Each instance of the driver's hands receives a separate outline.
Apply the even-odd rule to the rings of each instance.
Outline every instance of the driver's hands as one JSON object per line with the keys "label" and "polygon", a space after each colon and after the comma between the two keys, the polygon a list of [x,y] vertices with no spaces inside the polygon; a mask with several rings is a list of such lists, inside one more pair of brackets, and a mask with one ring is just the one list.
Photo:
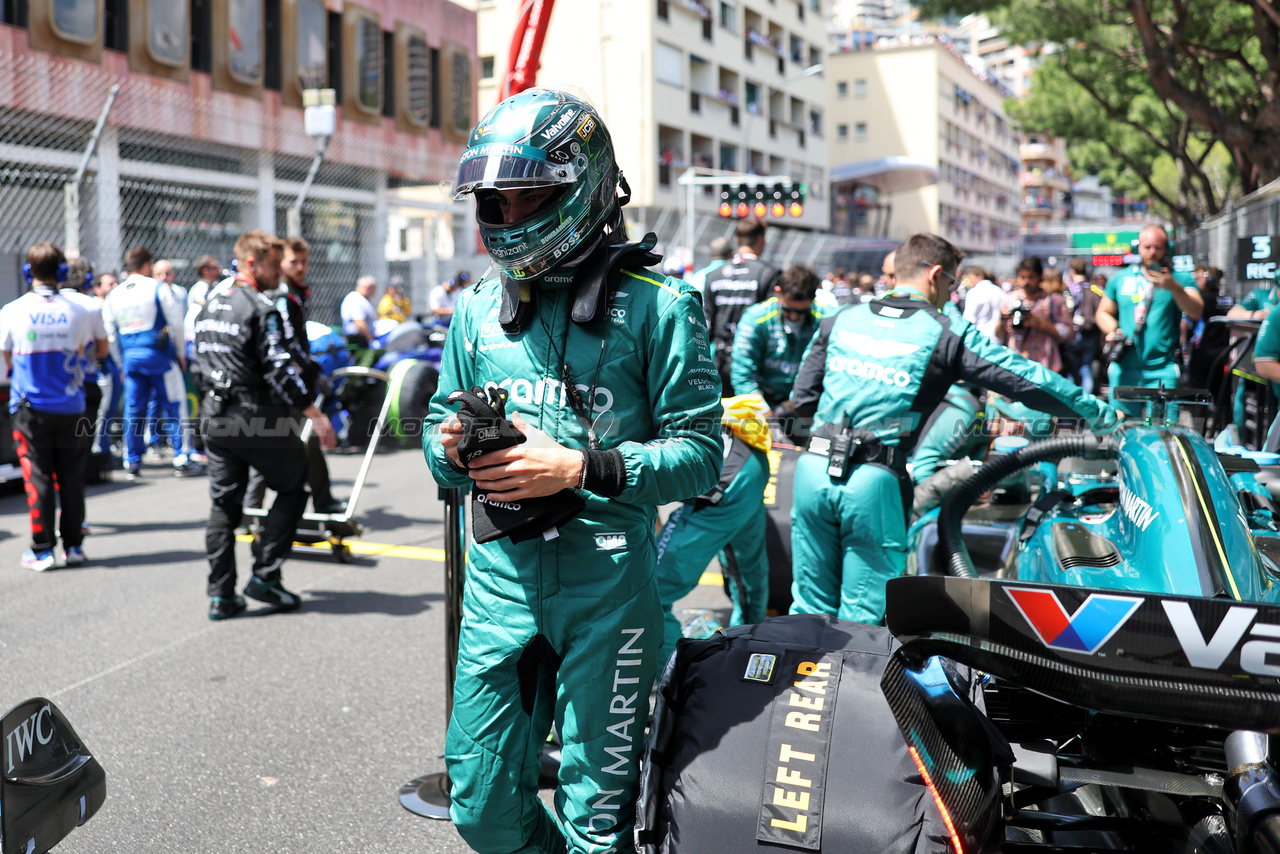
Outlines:
{"label": "driver's hands", "polygon": [[556,494],[563,489],[577,487],[585,462],[583,453],[560,445],[544,432],[528,423],[517,413],[512,413],[511,424],[527,438],[524,443],[484,454],[470,461],[469,472],[477,488],[489,492],[502,492],[501,500],[507,502]]}
{"label": "driver's hands", "polygon": [[458,446],[464,431],[461,421],[456,414],[450,414],[441,424],[439,428],[442,446],[446,454],[455,466],[461,469],[465,469],[460,460],[458,452]]}

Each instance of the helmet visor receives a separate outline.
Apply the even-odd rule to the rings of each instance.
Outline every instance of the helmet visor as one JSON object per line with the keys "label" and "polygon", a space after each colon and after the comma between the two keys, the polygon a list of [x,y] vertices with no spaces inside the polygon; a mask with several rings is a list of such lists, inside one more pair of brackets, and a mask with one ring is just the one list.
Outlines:
{"label": "helmet visor", "polygon": [[453,190],[453,200],[459,200],[478,189],[516,190],[573,183],[579,177],[575,163],[556,164],[548,161],[546,152],[534,146],[504,143],[490,143],[472,147],[462,154]]}

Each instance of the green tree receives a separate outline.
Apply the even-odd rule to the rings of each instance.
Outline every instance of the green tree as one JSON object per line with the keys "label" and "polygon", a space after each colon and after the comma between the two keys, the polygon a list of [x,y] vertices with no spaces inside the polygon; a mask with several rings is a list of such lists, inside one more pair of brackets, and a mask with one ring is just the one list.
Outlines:
{"label": "green tree", "polygon": [[[1179,199],[1154,194],[1182,219],[1216,213],[1224,198],[1214,187],[1219,142],[1229,156],[1244,193],[1280,177],[1280,41],[1280,4],[1271,0],[923,0],[924,14],[986,12],[1014,44],[1056,44],[1062,49],[1043,58],[1047,85],[1074,83],[1100,108],[1104,124],[1094,127],[1093,139],[1107,138],[1106,148],[1119,161],[1135,158],[1130,167],[1138,178],[1151,174],[1153,160],[1135,159],[1158,150],[1172,159],[1179,170]],[[1116,125],[1133,130],[1132,138],[1116,130]],[[1142,136],[1154,147],[1143,155]]]}

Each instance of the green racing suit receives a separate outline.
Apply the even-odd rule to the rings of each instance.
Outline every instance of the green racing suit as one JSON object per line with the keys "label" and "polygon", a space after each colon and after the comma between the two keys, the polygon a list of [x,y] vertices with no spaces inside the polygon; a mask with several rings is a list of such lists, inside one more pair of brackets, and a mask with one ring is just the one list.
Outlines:
{"label": "green racing suit", "polygon": [[[423,446],[431,472],[441,486],[466,487],[471,479],[450,467],[436,427],[455,411],[444,402],[453,390],[493,385],[508,390],[507,418],[517,413],[566,448],[588,447],[587,423],[575,414],[566,395],[566,374],[584,396],[602,450],[620,460],[626,471],[604,494],[587,490],[585,509],[549,539],[469,543],[453,710],[446,740],[446,761],[452,783],[452,818],[467,843],[479,852],[607,852],[630,849],[640,751],[663,628],[655,577],[655,507],[701,494],[717,483],[722,458],[720,384],[708,346],[706,321],[695,290],[681,281],[642,270],[623,270],[610,282],[609,315],[588,329],[571,322],[572,269],[537,281],[535,315],[520,333],[506,333],[497,320],[503,287],[492,279],[464,292],[457,304],[446,344],[438,390],[427,415]],[[554,814],[538,799],[539,751],[554,722],[564,744]]]}
{"label": "green racing suit", "polygon": [[829,441],[839,435],[848,416],[851,437],[863,440],[863,451],[884,451],[883,462],[854,463],[843,480],[828,474],[828,457],[808,452],[797,461],[792,512],[793,613],[828,613],[847,620],[875,624],[883,621],[886,581],[904,572],[906,553],[906,517],[911,502],[904,457],[895,450],[914,447],[924,418],[934,411],[952,384],[959,379],[1013,397],[1042,412],[1080,418],[1096,429],[1111,429],[1118,419],[1114,410],[1070,382],[990,339],[963,318],[934,309],[914,288],[900,287],[878,300],[848,307],[823,321],[809,347],[791,395],[798,415],[814,415],[814,437]]}
{"label": "green racing suit", "polygon": [[733,387],[732,393],[739,395],[759,392],[771,408],[788,399],[804,353],[823,316],[822,308],[813,304],[803,326],[784,320],[781,314],[779,298],[773,296],[746,309],[737,324],[733,345],[730,376]]}

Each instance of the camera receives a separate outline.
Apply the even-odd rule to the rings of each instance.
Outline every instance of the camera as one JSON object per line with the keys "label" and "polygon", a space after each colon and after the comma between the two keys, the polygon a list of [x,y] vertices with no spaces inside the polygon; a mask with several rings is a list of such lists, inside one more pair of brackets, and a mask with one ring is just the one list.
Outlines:
{"label": "camera", "polygon": [[1010,319],[1010,327],[1018,330],[1027,324],[1027,315],[1032,308],[1024,302],[1011,312]]}
{"label": "camera", "polygon": [[1105,361],[1113,363],[1122,359],[1134,342],[1130,337],[1121,332],[1117,331],[1115,339],[1105,342],[1102,351],[1102,356]]}

